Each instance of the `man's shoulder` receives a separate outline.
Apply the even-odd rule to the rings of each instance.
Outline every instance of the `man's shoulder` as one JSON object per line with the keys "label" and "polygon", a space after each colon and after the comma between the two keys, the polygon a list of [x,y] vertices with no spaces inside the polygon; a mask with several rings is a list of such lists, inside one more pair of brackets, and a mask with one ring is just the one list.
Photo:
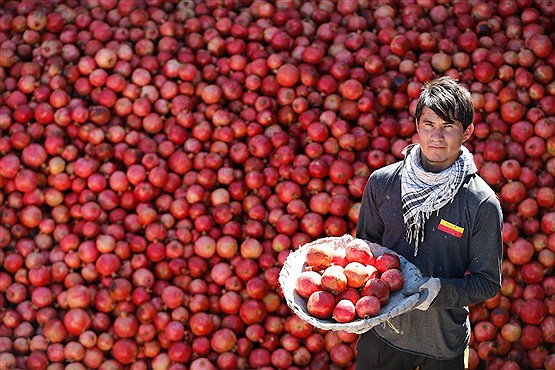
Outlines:
{"label": "man's shoulder", "polygon": [[371,173],[368,181],[371,187],[375,189],[379,189],[383,190],[390,187],[395,186],[398,182],[400,183],[401,172],[400,169],[403,161],[399,161],[380,168]]}
{"label": "man's shoulder", "polygon": [[402,161],[398,161],[375,170],[371,175],[372,176],[379,178],[385,178],[398,175],[403,162]]}
{"label": "man's shoulder", "polygon": [[469,180],[467,186],[468,191],[471,196],[470,198],[479,203],[486,201],[497,203],[498,205],[499,201],[497,195],[493,189],[489,185],[486,181],[477,174],[473,174],[475,175],[469,176]]}
{"label": "man's shoulder", "polygon": [[495,195],[495,192],[483,178],[477,174],[473,174],[472,176],[469,176],[469,182],[468,180],[469,185],[473,191],[478,193],[480,194],[484,194],[488,196]]}

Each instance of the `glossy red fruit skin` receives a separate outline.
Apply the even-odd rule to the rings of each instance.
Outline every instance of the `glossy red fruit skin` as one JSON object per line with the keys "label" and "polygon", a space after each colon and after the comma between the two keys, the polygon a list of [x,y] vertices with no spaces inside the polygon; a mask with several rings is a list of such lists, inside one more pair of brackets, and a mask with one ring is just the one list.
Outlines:
{"label": "glossy red fruit skin", "polygon": [[315,317],[322,319],[328,319],[332,316],[335,305],[335,299],[334,295],[328,292],[324,291],[317,291],[312,294],[309,298],[307,304],[307,309],[310,314]]}

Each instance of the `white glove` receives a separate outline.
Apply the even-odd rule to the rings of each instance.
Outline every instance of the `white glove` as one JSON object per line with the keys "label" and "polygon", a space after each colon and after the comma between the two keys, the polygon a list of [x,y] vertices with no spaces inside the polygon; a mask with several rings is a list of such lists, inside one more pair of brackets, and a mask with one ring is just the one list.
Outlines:
{"label": "white glove", "polygon": [[403,292],[403,296],[410,296],[419,292],[420,296],[415,308],[423,311],[427,310],[437,296],[441,288],[441,284],[438,278],[429,277],[425,277],[418,280],[408,286]]}

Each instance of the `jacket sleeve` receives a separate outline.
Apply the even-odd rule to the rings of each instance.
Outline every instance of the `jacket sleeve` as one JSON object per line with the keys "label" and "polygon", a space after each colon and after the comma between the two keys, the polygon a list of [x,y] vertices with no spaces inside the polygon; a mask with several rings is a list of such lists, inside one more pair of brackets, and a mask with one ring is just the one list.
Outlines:
{"label": "jacket sleeve", "polygon": [[455,279],[441,278],[441,289],[432,307],[443,308],[456,308],[479,303],[496,295],[501,287],[501,268],[503,243],[502,238],[502,213],[500,205],[495,196],[491,196],[479,205],[474,230],[470,239],[469,250],[468,272],[464,277]]}
{"label": "jacket sleeve", "polygon": [[379,187],[377,185],[377,181],[376,171],[370,175],[370,176],[366,185],[361,203],[358,221],[356,231],[356,237],[378,244],[382,244],[382,237],[384,226],[378,211],[378,204],[375,202],[379,195],[375,193]]}

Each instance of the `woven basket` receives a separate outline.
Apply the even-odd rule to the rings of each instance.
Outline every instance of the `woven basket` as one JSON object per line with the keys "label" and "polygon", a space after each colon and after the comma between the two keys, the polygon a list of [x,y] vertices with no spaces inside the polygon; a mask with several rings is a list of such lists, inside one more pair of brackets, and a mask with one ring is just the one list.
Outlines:
{"label": "woven basket", "polygon": [[[297,278],[305,269],[305,259],[307,251],[311,246],[319,244],[331,244],[337,247],[343,247],[354,239],[350,234],[339,237],[322,238],[306,244],[289,254],[280,272],[279,282],[288,305],[294,312],[298,316],[315,327],[325,330],[344,331],[358,334],[362,334],[377,325],[386,322],[391,318],[414,309],[419,299],[419,293],[406,297],[399,291],[391,294],[388,302],[382,307],[378,316],[365,319],[359,319],[349,323],[339,323],[331,319],[327,320],[316,318],[310,315],[306,309],[307,299],[300,296],[295,290],[295,282]],[[422,275],[418,268],[401,256],[389,249],[373,243],[367,242],[372,252],[376,257],[386,253],[393,253],[400,257],[402,270],[405,281],[405,286],[420,279]]]}

